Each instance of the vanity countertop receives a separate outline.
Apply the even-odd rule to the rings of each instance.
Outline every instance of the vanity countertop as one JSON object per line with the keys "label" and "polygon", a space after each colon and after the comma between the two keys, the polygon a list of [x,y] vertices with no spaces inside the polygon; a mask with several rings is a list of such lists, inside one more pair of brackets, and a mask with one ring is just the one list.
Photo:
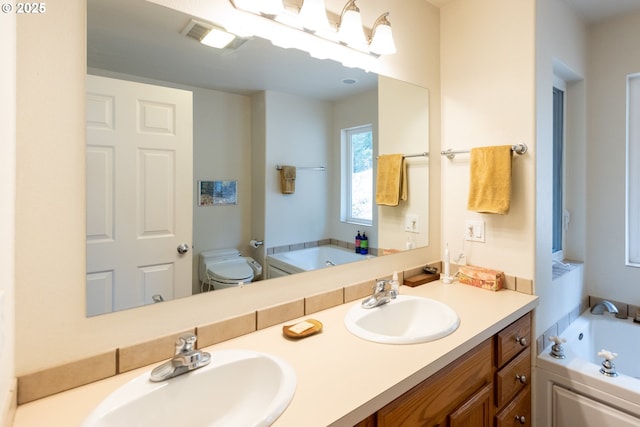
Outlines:
{"label": "vanity countertop", "polygon": [[[286,411],[276,420],[274,427],[305,426],[352,426],[402,394],[534,308],[538,302],[538,297],[508,290],[493,292],[455,283],[433,282],[416,288],[400,287],[401,294],[424,296],[446,303],[457,312],[461,320],[459,328],[451,335],[429,343],[404,345],[384,345],[363,340],[348,332],[344,325],[344,317],[351,306],[359,301],[349,303],[284,323],[288,325],[306,318],[315,318],[324,324],[323,332],[299,340],[286,339],[282,333],[282,324],[271,327],[205,348],[215,356],[215,351],[221,349],[246,349],[268,353],[279,356],[291,364],[296,372],[298,382],[295,395]],[[79,425],[95,406],[117,387],[151,369],[151,366],[142,368],[26,404],[18,407],[13,427],[67,427]]]}

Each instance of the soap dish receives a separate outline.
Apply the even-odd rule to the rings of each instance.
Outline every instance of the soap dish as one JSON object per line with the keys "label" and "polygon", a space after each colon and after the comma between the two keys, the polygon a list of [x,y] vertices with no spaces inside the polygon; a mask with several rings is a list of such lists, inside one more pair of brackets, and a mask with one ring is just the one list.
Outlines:
{"label": "soap dish", "polygon": [[287,325],[283,326],[283,334],[287,337],[297,339],[306,337],[312,335],[321,331],[323,327],[322,323],[320,321],[313,319],[308,319],[291,325]]}

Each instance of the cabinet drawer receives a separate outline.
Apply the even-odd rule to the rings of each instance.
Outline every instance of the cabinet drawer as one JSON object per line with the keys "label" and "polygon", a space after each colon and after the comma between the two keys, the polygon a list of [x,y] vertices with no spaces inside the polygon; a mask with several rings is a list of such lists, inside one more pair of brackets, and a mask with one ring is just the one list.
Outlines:
{"label": "cabinet drawer", "polygon": [[531,365],[530,348],[528,348],[519,355],[511,362],[496,374],[496,404],[499,409],[515,396],[519,391],[528,386],[531,380]]}
{"label": "cabinet drawer", "polygon": [[531,401],[530,386],[527,386],[512,402],[496,415],[496,427],[514,427],[531,426]]}
{"label": "cabinet drawer", "polygon": [[496,357],[497,367],[500,368],[520,352],[524,349],[529,347],[531,339],[531,316],[529,312],[527,314],[498,333],[496,341],[497,345]]}
{"label": "cabinet drawer", "polygon": [[448,416],[451,412],[485,385],[491,383],[493,371],[492,361],[493,341],[489,339],[447,366],[377,412],[377,423],[378,427],[391,426],[397,427],[402,426],[412,427],[421,426],[446,425]]}

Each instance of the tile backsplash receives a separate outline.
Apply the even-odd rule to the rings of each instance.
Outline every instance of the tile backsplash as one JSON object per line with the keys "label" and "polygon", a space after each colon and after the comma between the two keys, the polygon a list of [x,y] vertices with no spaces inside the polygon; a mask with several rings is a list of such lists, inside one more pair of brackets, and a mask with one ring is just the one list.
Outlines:
{"label": "tile backsplash", "polygon": [[[306,315],[360,299],[370,294],[373,286],[373,281],[369,280],[277,305],[265,308],[206,325],[198,325],[187,331],[182,331],[130,346],[119,348],[109,352],[30,374],[18,377],[18,404],[22,404],[73,388],[158,362],[172,357],[177,336],[184,332],[193,332],[198,336],[197,347],[202,348]],[[533,290],[533,280],[508,276],[507,283],[509,289],[531,294]],[[405,276],[410,277],[422,273],[422,265],[399,273],[400,284]],[[440,262],[428,264],[440,268]]]}

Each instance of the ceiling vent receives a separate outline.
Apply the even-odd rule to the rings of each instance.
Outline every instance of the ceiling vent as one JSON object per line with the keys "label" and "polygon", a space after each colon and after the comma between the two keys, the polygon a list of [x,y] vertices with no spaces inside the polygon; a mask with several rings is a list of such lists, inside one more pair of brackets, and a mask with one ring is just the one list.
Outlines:
{"label": "ceiling vent", "polygon": [[213,27],[212,25],[208,25],[204,23],[191,19],[186,26],[182,31],[181,34],[187,37],[191,37],[199,42],[206,36]]}
{"label": "ceiling vent", "polygon": [[[226,31],[214,25],[192,19],[190,19],[186,26],[181,32],[182,35],[187,37],[192,38],[199,42],[201,42],[208,35],[210,31],[214,29],[218,29],[222,31]],[[225,49],[236,49],[240,46],[246,42],[246,38],[235,37],[235,38],[230,44],[225,47]]]}

